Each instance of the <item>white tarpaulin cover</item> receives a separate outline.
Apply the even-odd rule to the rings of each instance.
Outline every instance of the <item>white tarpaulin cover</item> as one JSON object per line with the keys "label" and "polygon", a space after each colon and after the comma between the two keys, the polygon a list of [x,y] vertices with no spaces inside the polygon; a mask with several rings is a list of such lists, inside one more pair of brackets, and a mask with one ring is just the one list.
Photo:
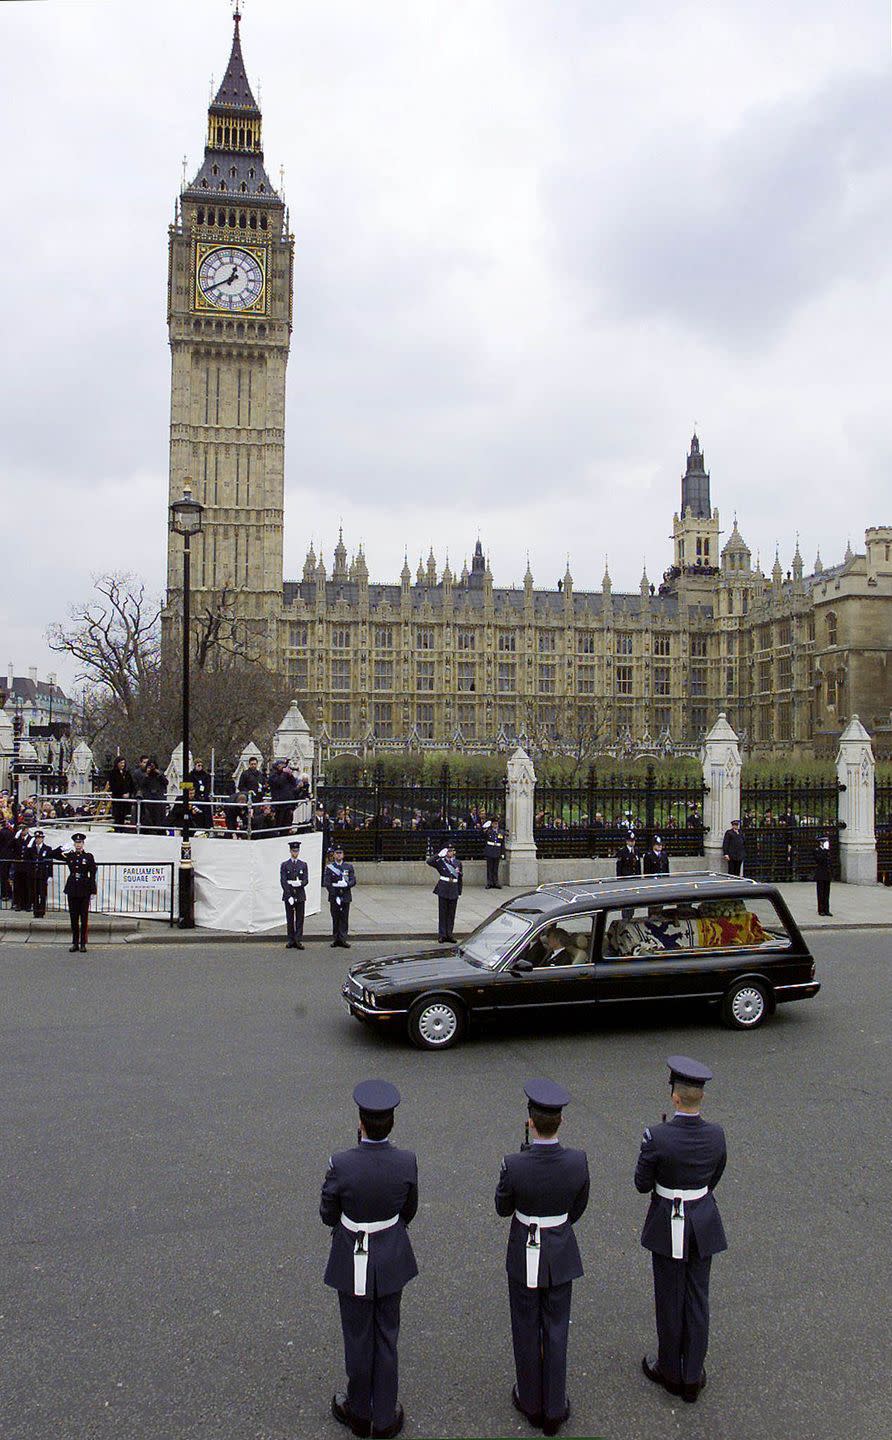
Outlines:
{"label": "white tarpaulin cover", "polygon": [[[197,927],[255,934],[285,926],[285,915],[279,876],[281,862],[289,858],[288,836],[250,840],[196,837],[191,841],[195,878],[195,914]],[[106,913],[134,914],[133,890],[153,879],[153,914],[170,910],[170,896],[166,881],[158,886],[156,876],[139,873],[152,865],[173,864],[174,888],[180,852],[179,836],[122,834],[93,830],[88,832],[86,846],[98,862],[126,865],[131,875],[120,875],[117,886],[103,885],[101,870],[97,910]],[[300,857],[308,864],[310,878],[306,896],[306,915],[318,913],[321,907],[322,832],[303,832],[295,837],[301,841]],[[71,831],[54,831],[52,838],[56,845],[71,847]],[[112,896],[119,893],[121,909],[111,910]]]}

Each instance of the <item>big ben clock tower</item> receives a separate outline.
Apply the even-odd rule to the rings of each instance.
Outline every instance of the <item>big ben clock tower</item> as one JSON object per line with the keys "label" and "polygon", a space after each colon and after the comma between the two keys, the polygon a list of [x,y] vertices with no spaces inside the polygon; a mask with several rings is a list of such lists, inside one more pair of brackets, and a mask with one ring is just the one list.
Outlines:
{"label": "big ben clock tower", "polygon": [[[209,110],[204,158],[196,176],[181,192],[176,221],[169,231],[168,323],[172,360],[170,440],[170,500],[180,499],[187,476],[205,509],[203,534],[193,543],[191,581],[197,607],[217,605],[223,592],[244,621],[268,664],[275,665],[277,620],[282,608],[285,395],[292,312],[293,238],[288,234],[287,213],[264,168],[260,112],[247,79],[240,42],[238,10],[227,71]],[[182,585],[182,544],[175,540],[168,547],[168,604]]]}

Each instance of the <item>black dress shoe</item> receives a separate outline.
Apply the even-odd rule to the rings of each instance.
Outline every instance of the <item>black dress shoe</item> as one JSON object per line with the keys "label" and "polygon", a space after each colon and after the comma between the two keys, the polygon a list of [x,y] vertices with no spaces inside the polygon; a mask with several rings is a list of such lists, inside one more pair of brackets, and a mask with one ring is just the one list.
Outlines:
{"label": "black dress shoe", "polygon": [[349,1428],[354,1435],[368,1437],[371,1433],[371,1425],[369,1420],[364,1420],[354,1415],[347,1402],[346,1394],[338,1393],[333,1396],[331,1404],[331,1413],[338,1422]]}
{"label": "black dress shoe", "polygon": [[296,943],[290,940],[286,942],[285,948],[291,949],[292,948],[296,948]]}
{"label": "black dress shoe", "polygon": [[298,941],[299,942],[295,942],[294,948],[301,951],[305,949],[305,948],[302,942]]}
{"label": "black dress shoe", "polygon": [[571,1411],[570,1402],[568,1397],[564,1411],[561,1416],[552,1418],[544,1417],[542,1423],[543,1433],[548,1436],[552,1436],[557,1434],[561,1426],[569,1419]]}
{"label": "black dress shoe", "polygon": [[74,953],[78,952],[79,948],[78,944],[72,944],[69,948],[69,953]]}
{"label": "black dress shoe", "polygon": [[382,1428],[371,1427],[371,1435],[377,1440],[388,1440],[402,1432],[405,1417],[402,1405],[397,1401],[393,1421],[389,1426]]}
{"label": "black dress shoe", "polygon": [[701,1392],[705,1387],[707,1382],[706,1372],[704,1370],[699,1381],[692,1383],[683,1383],[680,1388],[683,1401],[690,1403],[695,1403]]}
{"label": "black dress shoe", "polygon": [[82,943],[79,948],[81,953],[86,952],[87,947],[86,944]]}
{"label": "black dress shoe", "polygon": [[642,1369],[647,1378],[654,1383],[661,1385],[672,1395],[679,1395],[681,1386],[676,1382],[670,1381],[660,1369],[656,1357],[645,1355],[642,1360]]}
{"label": "black dress shoe", "polygon": [[516,1384],[512,1388],[512,1393],[511,1397],[514,1408],[522,1414],[533,1427],[537,1428],[541,1428],[543,1421],[542,1413],[533,1413],[527,1412],[521,1403],[518,1396]]}

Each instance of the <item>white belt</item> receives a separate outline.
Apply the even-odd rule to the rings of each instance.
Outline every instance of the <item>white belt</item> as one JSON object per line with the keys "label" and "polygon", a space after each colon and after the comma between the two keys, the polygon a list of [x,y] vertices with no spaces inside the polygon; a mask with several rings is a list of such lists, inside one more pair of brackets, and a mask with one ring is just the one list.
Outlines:
{"label": "white belt", "polygon": [[681,1189],[664,1187],[658,1183],[654,1186],[656,1193],[661,1197],[674,1202],[670,1223],[671,1227],[672,1259],[684,1259],[684,1203],[700,1200],[709,1193],[708,1187],[692,1189]]}
{"label": "white belt", "polygon": [[343,1214],[339,1217],[345,1228],[356,1235],[353,1254],[354,1262],[354,1295],[363,1298],[366,1294],[368,1259],[367,1236],[389,1229],[396,1225],[400,1217],[396,1216],[385,1220],[358,1223]]}
{"label": "white belt", "polygon": [[549,1216],[530,1216],[515,1210],[515,1217],[521,1225],[528,1227],[528,1235],[526,1245],[526,1281],[528,1288],[537,1288],[539,1267],[540,1251],[539,1230],[544,1229],[555,1228],[566,1223],[569,1218],[568,1213]]}

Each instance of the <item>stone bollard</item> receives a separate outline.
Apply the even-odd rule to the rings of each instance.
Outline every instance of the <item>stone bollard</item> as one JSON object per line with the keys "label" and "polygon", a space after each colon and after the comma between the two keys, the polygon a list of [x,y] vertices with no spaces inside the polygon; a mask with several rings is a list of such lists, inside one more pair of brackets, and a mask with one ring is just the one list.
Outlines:
{"label": "stone bollard", "polygon": [[[184,776],[182,759],[183,747],[181,742],[174,750],[165,772],[168,789],[167,798],[170,805],[182,798],[182,791],[181,787]],[[192,769],[193,759],[191,752],[189,752],[188,761],[188,770]]]}
{"label": "stone bollard", "polygon": [[839,793],[838,819],[845,824],[840,830],[841,879],[844,883],[859,885],[875,884],[877,879],[877,864],[875,822],[875,763],[870,736],[857,715],[853,715],[841,735],[836,762],[837,780],[846,788]]}
{"label": "stone bollard", "polygon": [[737,735],[730,725],[724,712],[720,712],[717,720],[705,737],[701,753],[704,783],[708,789],[704,809],[704,853],[708,870],[717,873],[724,873],[722,842],[732,820],[740,819],[741,787],[741,762]]}
{"label": "stone bollard", "polygon": [[509,759],[507,766],[506,826],[508,831],[506,846],[508,862],[508,883],[512,886],[534,886],[538,884],[538,861],[533,832],[535,789],[535,771],[531,758],[522,748],[518,748]]}

